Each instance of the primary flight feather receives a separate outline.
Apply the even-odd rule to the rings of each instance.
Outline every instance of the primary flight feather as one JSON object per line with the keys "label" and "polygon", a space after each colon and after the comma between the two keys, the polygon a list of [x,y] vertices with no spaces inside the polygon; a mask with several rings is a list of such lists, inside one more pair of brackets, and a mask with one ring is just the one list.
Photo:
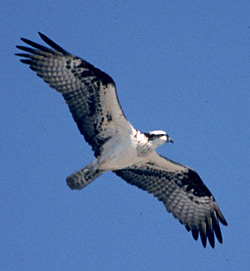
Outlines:
{"label": "primary flight feather", "polygon": [[72,189],[81,189],[106,171],[112,171],[127,182],[140,188],[152,194],[163,202],[167,210],[185,226],[187,230],[192,232],[193,238],[197,241],[199,234],[204,247],[206,247],[207,239],[213,248],[215,244],[214,233],[220,243],[222,243],[222,237],[219,222],[224,225],[228,225],[218,206],[212,194],[204,184],[198,174],[192,169],[174,162],[158,154],[155,149],[161,145],[172,140],[164,131],[153,131],[146,133],[142,133],[135,129],[125,117],[118,100],[114,80],[108,75],[84,60],[68,52],[40,32],[40,36],[52,49],[23,38],[22,41],[32,47],[16,46],[25,53],[15,54],[22,57],[21,62],[29,65],[34,72],[53,88],[62,94],[82,135],[92,148],[96,159],[90,164],[67,178],[67,184]]}

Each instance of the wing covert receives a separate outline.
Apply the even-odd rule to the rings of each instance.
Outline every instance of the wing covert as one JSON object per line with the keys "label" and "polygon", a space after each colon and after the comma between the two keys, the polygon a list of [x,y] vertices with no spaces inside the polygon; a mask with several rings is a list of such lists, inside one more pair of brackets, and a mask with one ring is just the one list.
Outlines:
{"label": "wing covert", "polygon": [[193,170],[169,160],[153,152],[149,157],[147,161],[142,164],[130,167],[120,170],[114,171],[117,175],[129,183],[138,187],[154,195],[158,200],[162,201],[168,212],[172,213],[174,217],[178,219],[181,224],[184,224],[187,230],[192,232],[193,238],[197,241],[199,234],[203,245],[205,248],[207,239],[209,240],[211,246],[214,247],[214,232],[220,244],[222,241],[222,237],[219,224],[219,220],[224,225],[228,225],[220,210],[212,194],[204,184],[197,173]]}
{"label": "wing covert", "polygon": [[126,120],[119,103],[114,80],[107,74],[103,72],[84,60],[66,51],[43,34],[39,33],[40,36],[52,49],[46,47],[26,39],[22,38],[22,41],[34,48],[21,46],[17,46],[17,48],[27,53],[17,54],[15,55],[22,57],[21,62],[29,65],[33,71],[54,89],[61,93],[65,100],[80,131],[84,136],[85,140],[92,146],[96,156],[100,155],[102,145],[115,133],[120,133],[118,123],[124,128],[131,129],[130,123]]}

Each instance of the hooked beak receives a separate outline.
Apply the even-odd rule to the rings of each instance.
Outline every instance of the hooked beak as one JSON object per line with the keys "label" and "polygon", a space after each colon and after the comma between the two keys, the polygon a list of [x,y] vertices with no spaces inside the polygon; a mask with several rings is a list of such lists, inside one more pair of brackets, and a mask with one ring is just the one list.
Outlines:
{"label": "hooked beak", "polygon": [[174,141],[172,140],[173,139],[168,136],[167,137],[167,141],[165,142],[169,142],[174,143]]}

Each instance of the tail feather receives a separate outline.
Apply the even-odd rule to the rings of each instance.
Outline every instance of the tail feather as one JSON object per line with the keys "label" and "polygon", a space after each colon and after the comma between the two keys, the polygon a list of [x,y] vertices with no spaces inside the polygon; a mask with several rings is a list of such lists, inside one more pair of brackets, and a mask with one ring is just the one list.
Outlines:
{"label": "tail feather", "polygon": [[104,173],[104,171],[96,170],[91,170],[87,168],[84,168],[80,170],[69,176],[66,180],[67,184],[70,188],[71,189],[77,189],[79,190],[85,187],[103,173]]}

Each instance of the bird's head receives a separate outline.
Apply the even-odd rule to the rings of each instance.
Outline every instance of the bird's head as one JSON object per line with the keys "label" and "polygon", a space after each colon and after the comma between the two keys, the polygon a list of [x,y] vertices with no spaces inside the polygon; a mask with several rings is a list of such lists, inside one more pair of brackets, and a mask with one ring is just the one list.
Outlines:
{"label": "bird's head", "polygon": [[156,148],[160,146],[165,143],[169,142],[173,143],[173,141],[166,132],[165,132],[161,130],[157,130],[155,131],[151,131],[147,133],[144,133],[153,147]]}

